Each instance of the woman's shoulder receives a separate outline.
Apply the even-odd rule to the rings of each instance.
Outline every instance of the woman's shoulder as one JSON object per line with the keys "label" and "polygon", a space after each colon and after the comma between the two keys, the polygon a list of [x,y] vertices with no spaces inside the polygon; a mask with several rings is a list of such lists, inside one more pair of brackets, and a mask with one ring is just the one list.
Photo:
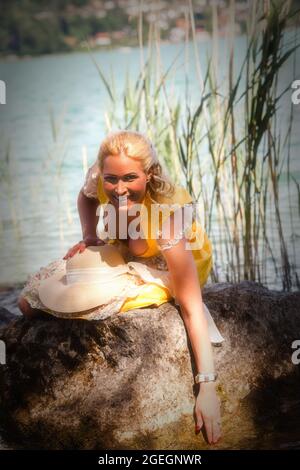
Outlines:
{"label": "woman's shoulder", "polygon": [[97,189],[100,176],[100,170],[98,165],[98,161],[96,160],[92,166],[88,169],[82,189],[83,194],[87,197],[92,198],[98,199]]}

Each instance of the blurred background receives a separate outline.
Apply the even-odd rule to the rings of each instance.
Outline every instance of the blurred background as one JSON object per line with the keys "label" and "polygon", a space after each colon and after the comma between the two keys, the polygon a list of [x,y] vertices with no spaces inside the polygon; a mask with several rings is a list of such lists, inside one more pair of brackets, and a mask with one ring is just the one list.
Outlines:
{"label": "blurred background", "polygon": [[212,240],[214,249],[214,266],[210,281],[237,281],[245,279],[256,280],[273,289],[299,290],[300,188],[299,137],[300,105],[292,102],[293,84],[300,76],[299,53],[299,1],[186,0],[182,1],[100,0],[2,1],[0,15],[0,78],[2,85],[0,112],[0,282],[2,286],[25,282],[27,276],[57,258],[62,257],[70,246],[82,238],[76,201],[88,167],[94,163],[101,140],[108,131],[125,128],[146,132],[155,144],[165,168],[174,181],[186,187],[199,204],[199,218]]}

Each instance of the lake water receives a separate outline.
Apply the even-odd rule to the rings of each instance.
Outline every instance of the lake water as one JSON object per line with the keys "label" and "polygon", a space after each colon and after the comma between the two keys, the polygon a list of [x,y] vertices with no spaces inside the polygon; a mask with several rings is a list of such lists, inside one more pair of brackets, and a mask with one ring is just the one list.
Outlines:
{"label": "lake water", "polygon": [[[18,61],[0,61],[0,78],[7,83],[7,105],[0,105],[0,154],[1,158],[0,203],[0,283],[9,284],[24,281],[28,275],[56,258],[63,256],[69,247],[82,237],[76,206],[77,195],[83,183],[84,175],[82,156],[86,151],[88,163],[92,164],[95,160],[100,142],[105,134],[105,113],[109,106],[109,100],[89,53],[75,53],[67,55],[56,55],[25,59]],[[116,89],[120,94],[124,85],[126,68],[134,78],[139,73],[140,53],[138,49],[119,48],[114,50],[95,52],[94,57],[108,77],[112,69],[116,80]],[[292,204],[294,216],[294,227],[290,226],[289,219],[283,220],[284,230],[289,250],[294,263],[298,266],[300,262],[298,252],[293,253],[292,242],[300,239],[300,230],[297,192],[292,193]],[[294,178],[300,183],[299,142],[300,104],[294,108],[294,127],[291,144],[291,164]],[[179,63],[184,64],[184,46],[165,44],[161,48],[161,57],[165,70],[181,50]],[[294,72],[292,60],[287,64],[282,72],[280,84],[282,88],[288,85],[293,78],[300,78],[300,61],[296,60]],[[285,127],[289,110],[291,94],[287,94],[279,112],[279,123]],[[184,93],[184,66],[178,69],[173,85],[177,93]],[[1,295],[1,305],[17,314],[16,295],[11,298],[5,295]],[[240,64],[245,48],[245,39],[241,37],[236,40],[235,60]],[[298,433],[286,437],[279,442],[287,448],[299,447]],[[283,209],[288,207],[288,200],[286,180],[284,173],[281,183],[281,201]],[[220,41],[220,73],[225,75],[226,42]],[[211,50],[211,43],[200,43],[200,61],[205,71],[206,52]],[[222,241],[222,234],[214,228],[214,247],[216,251]],[[190,91],[195,100],[199,99],[199,87],[195,78]],[[270,270],[269,277],[269,286],[281,288],[279,281]],[[190,77],[196,77],[194,61],[190,60]],[[52,115],[59,133],[54,137],[51,125]],[[3,165],[8,152],[10,161],[8,165]],[[286,35],[287,40],[295,38],[291,32]],[[0,439],[0,448],[7,447]],[[190,51],[192,58],[192,44]]]}
{"label": "lake water", "polygon": [[[0,284],[23,282],[28,275],[56,258],[63,256],[69,247],[82,237],[76,205],[77,194],[83,184],[84,174],[82,159],[85,152],[89,164],[94,163],[100,142],[105,134],[105,114],[109,106],[108,96],[89,53],[74,53],[67,55],[55,55],[0,62],[0,78],[6,82],[7,92],[7,104],[0,106],[1,167],[0,236],[1,249],[0,260]],[[121,48],[113,50],[93,52],[94,58],[108,77],[112,71],[115,78],[117,92],[122,93],[127,68],[132,77],[138,76],[140,65],[140,49]],[[178,68],[173,83],[175,91],[179,96],[184,91],[184,45],[162,44],[161,49],[161,60],[165,70],[179,53]],[[300,104],[294,107],[294,126],[291,145],[291,160],[293,176],[300,182],[299,143]],[[300,238],[297,191],[295,185],[292,202],[294,216],[294,226],[290,228],[289,219],[284,222],[284,230],[293,260],[299,267],[299,259],[293,251],[292,241]],[[283,88],[289,84],[293,78],[300,78],[300,61],[296,60],[296,72],[291,61],[284,67],[279,85]],[[199,97],[199,87],[196,78],[194,55],[190,44],[190,62],[191,94],[195,102]],[[286,123],[291,101],[288,92],[279,113],[279,120],[283,127]],[[235,63],[240,63],[246,46],[244,36],[236,39]],[[225,40],[220,40],[220,74],[227,75],[225,69],[227,46]],[[206,42],[199,45],[201,64],[204,70],[212,43]],[[287,186],[283,176],[281,187],[281,201],[284,208],[288,206]],[[214,232],[214,246],[217,251],[223,237],[215,227]],[[270,273],[270,285],[280,287],[276,278]],[[294,32],[287,32],[285,38],[294,40]],[[58,134],[54,135],[51,123],[54,119]],[[9,165],[2,165],[9,153]],[[222,265],[219,269],[222,274]]]}

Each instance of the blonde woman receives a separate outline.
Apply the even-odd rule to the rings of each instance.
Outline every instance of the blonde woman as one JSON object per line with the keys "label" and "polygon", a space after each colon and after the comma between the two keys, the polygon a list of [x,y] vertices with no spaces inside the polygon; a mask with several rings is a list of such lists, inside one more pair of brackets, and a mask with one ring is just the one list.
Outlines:
{"label": "blonde woman", "polygon": [[[209,443],[216,443],[220,438],[221,432],[220,408],[215,385],[216,376],[208,324],[201,293],[201,287],[205,284],[211,269],[211,244],[205,232],[196,220],[192,218],[189,235],[183,230],[184,210],[193,200],[184,188],[174,186],[163,173],[155,149],[149,139],[140,133],[129,131],[118,131],[108,135],[101,144],[97,161],[88,171],[85,183],[78,196],[78,208],[82,229],[82,240],[74,245],[65,255],[64,260],[68,260],[90,246],[100,246],[106,243],[115,245],[127,261],[136,260],[161,270],[168,270],[172,286],[172,293],[180,307],[181,314],[191,343],[197,370],[196,382],[201,382],[195,406],[196,426],[196,434],[204,426]],[[122,311],[150,305],[158,305],[171,299],[164,288],[152,284],[150,289],[144,290],[132,300],[124,303]],[[43,310],[37,300],[33,301],[33,294],[36,277],[25,288],[19,300],[19,306],[24,315],[31,317]],[[99,218],[98,205],[106,207],[110,206],[116,216],[114,222],[106,215],[102,233],[97,232]],[[168,209],[158,219],[154,217],[152,209],[161,204]],[[112,226],[115,236],[108,236]],[[138,212],[134,211],[134,207],[143,208]],[[129,226],[134,226],[136,230],[132,232]],[[58,267],[54,264],[51,273]]]}

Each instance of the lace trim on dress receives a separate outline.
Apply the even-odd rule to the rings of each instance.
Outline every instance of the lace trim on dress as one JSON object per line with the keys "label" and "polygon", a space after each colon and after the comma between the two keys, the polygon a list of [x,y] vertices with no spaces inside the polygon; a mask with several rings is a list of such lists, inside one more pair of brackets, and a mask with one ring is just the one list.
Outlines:
{"label": "lace trim on dress", "polygon": [[167,250],[177,245],[184,236],[185,234],[185,230],[182,230],[176,234],[176,238],[163,242],[160,241],[160,237],[162,236],[162,231],[160,230],[158,230],[157,234],[158,246],[161,251]]}
{"label": "lace trim on dress", "polygon": [[[128,256],[127,259],[131,268],[131,275],[128,276],[128,283],[126,288],[126,292],[122,292],[120,296],[114,298],[107,304],[98,306],[89,310],[84,311],[81,316],[77,311],[76,314],[62,314],[46,308],[39,299],[38,290],[41,281],[60,271],[65,272],[65,265],[66,261],[62,259],[55,260],[45,267],[40,268],[40,270],[34,274],[29,276],[21,294],[29,303],[32,307],[43,310],[56,317],[68,319],[103,320],[115,314],[119,313],[125,300],[124,297],[129,298],[133,298],[139,295],[141,285],[145,284],[144,279],[147,283],[147,277],[152,275],[156,278],[159,277],[164,284],[168,286],[168,272],[166,268],[166,263],[162,254],[149,258],[144,258],[141,264],[141,258],[133,256]],[[213,320],[207,308],[204,303],[204,312],[207,318],[210,338],[212,343],[220,343],[225,340],[220,333]],[[150,272],[145,271],[146,266],[150,267]],[[157,269],[157,272],[151,271],[151,269]],[[135,270],[138,275],[133,275]],[[134,261],[139,265],[137,267]],[[140,279],[142,275],[144,280]],[[161,276],[158,272],[161,271]]]}
{"label": "lace trim on dress", "polygon": [[[28,301],[32,308],[40,309],[60,318],[70,319],[75,317],[74,314],[61,313],[53,311],[44,306],[39,297],[38,291],[41,281],[45,280],[60,271],[65,272],[64,268],[66,261],[62,259],[59,259],[52,262],[45,267],[41,267],[35,274],[28,276],[26,283],[20,294],[23,297]],[[131,269],[131,273],[128,277],[128,281],[126,285],[126,292],[122,292],[119,296],[112,298],[109,304],[102,305],[85,311],[80,315],[76,314],[76,318],[80,318],[88,320],[99,320],[104,319],[114,314],[119,312],[125,299],[137,296],[140,292],[140,286],[144,284],[144,281],[136,274],[135,276]],[[166,270],[166,266],[158,256],[147,263],[144,263],[145,265],[155,269]],[[140,262],[141,258],[131,256],[130,261]]]}

